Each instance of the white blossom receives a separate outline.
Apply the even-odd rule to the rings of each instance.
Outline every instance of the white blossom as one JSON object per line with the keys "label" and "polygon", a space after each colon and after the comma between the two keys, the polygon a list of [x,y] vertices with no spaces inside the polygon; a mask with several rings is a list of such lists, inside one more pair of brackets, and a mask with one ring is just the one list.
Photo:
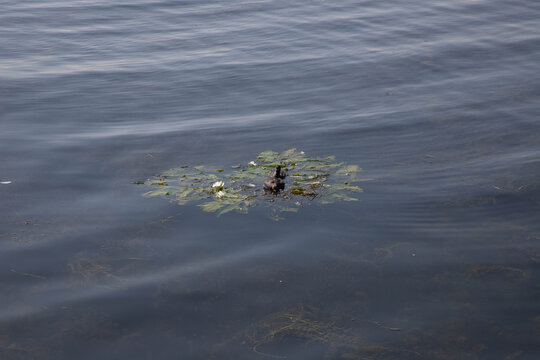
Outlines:
{"label": "white blossom", "polygon": [[250,161],[249,164],[251,166],[257,166],[257,165],[254,161]]}
{"label": "white blossom", "polygon": [[223,197],[225,194],[225,192],[224,191],[220,191],[216,193],[216,197],[219,198]]}
{"label": "white blossom", "polygon": [[220,181],[215,182],[212,186],[212,188],[219,188],[219,189],[223,188],[224,184],[224,182]]}

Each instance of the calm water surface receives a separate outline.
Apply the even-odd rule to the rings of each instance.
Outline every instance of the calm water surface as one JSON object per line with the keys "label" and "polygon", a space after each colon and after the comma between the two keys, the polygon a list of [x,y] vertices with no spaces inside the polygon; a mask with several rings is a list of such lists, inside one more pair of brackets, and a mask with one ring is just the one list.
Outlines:
{"label": "calm water surface", "polygon": [[[540,337],[540,3],[532,0],[422,1],[203,1],[141,0],[9,1],[0,1],[0,181],[12,183],[0,184],[0,358],[10,359],[539,359]],[[363,167],[362,200],[325,206],[315,202],[275,223],[262,209],[216,217],[192,205],[180,206],[160,198],[142,198],[148,187],[131,184],[182,164],[226,168],[251,161],[263,150],[282,151],[293,147],[315,156],[335,155],[338,160]]]}

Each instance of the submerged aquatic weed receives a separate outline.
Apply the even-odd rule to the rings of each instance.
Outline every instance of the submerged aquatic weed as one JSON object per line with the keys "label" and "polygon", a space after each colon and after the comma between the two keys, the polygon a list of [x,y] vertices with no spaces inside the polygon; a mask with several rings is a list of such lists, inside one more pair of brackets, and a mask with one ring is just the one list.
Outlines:
{"label": "submerged aquatic weed", "polygon": [[[327,204],[339,201],[358,201],[358,193],[364,191],[353,182],[362,181],[356,176],[360,169],[357,165],[349,165],[343,162],[336,162],[334,156],[320,157],[311,157],[293,148],[280,153],[270,150],[261,152],[257,157],[257,161],[251,161],[245,165],[232,166],[233,171],[228,173],[222,169],[214,170],[201,166],[190,167],[184,166],[168,170],[152,179],[147,180],[145,184],[154,188],[143,195],[147,197],[166,197],[182,206],[190,202],[199,202],[198,206],[204,211],[215,212],[219,215],[232,211],[247,213],[250,207],[269,203],[272,208],[272,218],[281,219],[278,214],[282,212],[296,212],[305,202]],[[288,174],[285,190],[271,196],[263,191],[262,185],[268,174],[276,165],[280,165]]]}
{"label": "submerged aquatic weed", "polygon": [[380,344],[370,342],[370,333],[379,328],[389,331],[398,331],[399,329],[386,327],[375,321],[359,319],[354,319],[356,324],[361,324],[364,331],[360,331],[358,327],[344,327],[349,321],[343,321],[338,314],[325,314],[314,306],[301,304],[292,308],[286,308],[268,315],[262,319],[253,323],[222,344],[221,347],[239,343],[250,348],[253,353],[268,358],[287,359],[291,354],[289,345],[292,338],[299,345],[316,346],[318,350],[325,358],[354,359],[416,359],[420,358],[419,354],[404,347],[394,348]]}

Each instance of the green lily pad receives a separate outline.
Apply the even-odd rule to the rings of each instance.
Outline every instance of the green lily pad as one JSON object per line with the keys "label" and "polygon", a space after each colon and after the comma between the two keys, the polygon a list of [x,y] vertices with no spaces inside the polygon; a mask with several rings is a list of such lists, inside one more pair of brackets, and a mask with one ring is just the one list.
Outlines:
{"label": "green lily pad", "polygon": [[[232,167],[228,166],[217,169],[211,169],[201,165],[192,167],[186,166],[170,169],[145,182],[146,186],[153,188],[142,195],[146,197],[165,197],[181,206],[193,202],[206,212],[214,212],[219,216],[233,211],[246,214],[251,207],[264,205],[272,208],[273,218],[282,219],[277,213],[288,212],[298,212],[300,207],[316,203],[327,204],[339,201],[359,201],[358,194],[364,190],[354,183],[360,181],[356,175],[361,170],[358,166],[336,161],[334,156],[312,157],[293,148],[280,153],[270,150],[261,152],[254,161]],[[276,194],[265,192],[262,185],[268,174],[276,165],[281,165],[288,173],[285,190]]]}

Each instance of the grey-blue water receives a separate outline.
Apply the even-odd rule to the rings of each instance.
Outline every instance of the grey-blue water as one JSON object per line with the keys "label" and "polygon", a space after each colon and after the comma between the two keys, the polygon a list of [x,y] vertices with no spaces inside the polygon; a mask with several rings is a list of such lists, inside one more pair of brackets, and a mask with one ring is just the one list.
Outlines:
{"label": "grey-blue water", "polygon": [[[118,0],[26,1],[0,1],[0,358],[4,359],[539,359],[540,349],[540,2],[534,0],[342,1],[291,0],[229,1]],[[143,198],[146,186],[133,184],[173,167],[203,165],[225,169],[251,161],[263,150],[281,151],[294,147],[314,156],[335,155],[337,160],[362,167],[361,202],[307,205],[275,223],[261,210],[219,216],[201,211],[194,203],[180,206],[163,198]]]}

